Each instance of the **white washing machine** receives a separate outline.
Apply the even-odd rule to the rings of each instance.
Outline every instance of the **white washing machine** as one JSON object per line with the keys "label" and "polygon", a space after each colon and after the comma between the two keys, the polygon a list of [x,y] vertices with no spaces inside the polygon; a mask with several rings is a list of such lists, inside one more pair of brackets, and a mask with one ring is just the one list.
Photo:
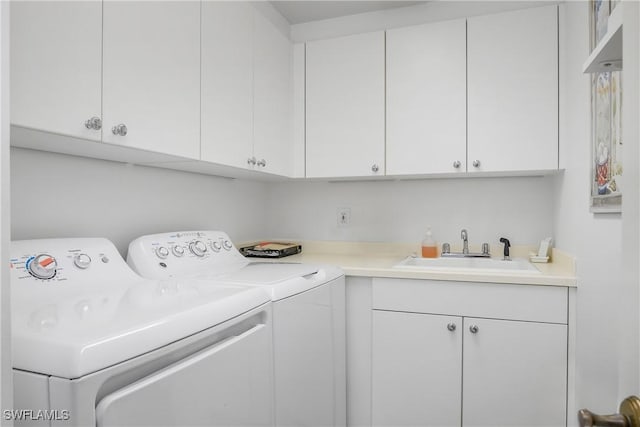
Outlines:
{"label": "white washing machine", "polygon": [[273,322],[276,426],[346,426],[345,284],[343,271],[335,267],[294,263],[250,261],[241,255],[223,231],[193,231],[189,232],[174,232],[140,237],[130,243],[127,261],[136,272],[145,277],[163,279],[182,277],[208,279],[223,284],[238,284],[249,285],[269,290],[273,304]]}
{"label": "white washing machine", "polygon": [[12,417],[20,420],[16,425],[90,426],[273,426],[274,420],[271,303],[268,294],[262,290],[245,286],[212,286],[207,282],[189,279],[153,280],[141,278],[133,272],[108,240],[82,238],[17,241],[11,243],[12,327],[15,407]]}

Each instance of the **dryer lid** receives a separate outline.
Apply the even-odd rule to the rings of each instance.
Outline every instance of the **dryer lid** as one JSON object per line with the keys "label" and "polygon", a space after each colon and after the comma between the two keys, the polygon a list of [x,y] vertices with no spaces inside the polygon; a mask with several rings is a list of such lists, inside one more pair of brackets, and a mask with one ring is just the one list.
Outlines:
{"label": "dryer lid", "polygon": [[12,344],[14,368],[66,378],[73,379],[125,361],[220,324],[270,301],[269,296],[263,289],[237,285],[211,286],[210,281],[186,280],[153,281],[140,279],[137,283],[113,284],[112,288],[101,288],[74,294],[62,293],[58,298],[47,292],[45,297],[38,297],[31,292],[30,299],[19,294],[12,297]]}

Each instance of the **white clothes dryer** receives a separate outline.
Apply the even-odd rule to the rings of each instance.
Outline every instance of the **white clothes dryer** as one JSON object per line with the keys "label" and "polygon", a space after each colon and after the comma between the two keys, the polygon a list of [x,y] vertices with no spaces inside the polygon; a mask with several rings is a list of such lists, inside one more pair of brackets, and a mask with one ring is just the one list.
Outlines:
{"label": "white clothes dryer", "polygon": [[276,426],[346,426],[345,282],[343,273],[338,267],[295,263],[248,261],[234,246],[226,233],[218,231],[187,231],[142,236],[130,243],[127,261],[134,270],[144,277],[162,279],[185,277],[211,280],[224,285],[233,284],[249,285],[268,290],[273,303],[273,326]]}
{"label": "white clothes dryer", "polygon": [[274,422],[271,309],[270,297],[261,289],[239,285],[218,286],[192,279],[151,280],[141,278],[133,272],[108,240],[96,238],[13,241],[11,245],[12,337],[14,369],[14,408],[10,415],[18,425],[93,426],[272,426]]}

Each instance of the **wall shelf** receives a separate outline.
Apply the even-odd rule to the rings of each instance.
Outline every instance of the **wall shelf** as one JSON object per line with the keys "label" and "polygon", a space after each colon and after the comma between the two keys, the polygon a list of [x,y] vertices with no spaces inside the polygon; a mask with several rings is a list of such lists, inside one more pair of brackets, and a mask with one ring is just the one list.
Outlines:
{"label": "wall shelf", "polygon": [[611,71],[618,71],[622,69],[622,39],[623,3],[619,3],[611,13],[607,23],[608,27],[607,32],[600,42],[597,45],[589,56],[583,67],[583,73],[593,73]]}

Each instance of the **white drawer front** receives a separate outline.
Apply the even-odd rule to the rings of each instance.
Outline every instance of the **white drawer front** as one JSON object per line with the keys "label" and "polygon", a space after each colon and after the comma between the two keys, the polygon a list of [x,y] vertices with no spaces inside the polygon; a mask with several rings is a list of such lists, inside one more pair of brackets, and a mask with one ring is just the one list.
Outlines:
{"label": "white drawer front", "polygon": [[567,287],[461,282],[437,281],[403,279],[373,278],[373,309],[475,317],[567,324],[568,291]]}

